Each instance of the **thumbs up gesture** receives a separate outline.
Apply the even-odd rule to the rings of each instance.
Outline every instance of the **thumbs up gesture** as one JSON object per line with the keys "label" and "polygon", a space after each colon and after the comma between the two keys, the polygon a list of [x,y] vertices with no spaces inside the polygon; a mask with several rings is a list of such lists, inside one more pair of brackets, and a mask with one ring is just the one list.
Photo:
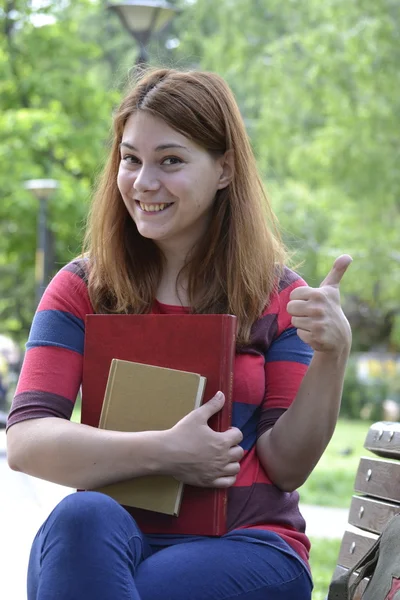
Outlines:
{"label": "thumbs up gesture", "polygon": [[296,328],[299,337],[316,351],[338,355],[344,352],[349,352],[351,344],[351,331],[350,326],[342,310],[340,300],[340,282],[352,260],[351,256],[343,255],[336,259],[331,270],[318,288],[302,287],[297,288],[292,291],[287,307],[288,312],[292,318],[292,325]]}

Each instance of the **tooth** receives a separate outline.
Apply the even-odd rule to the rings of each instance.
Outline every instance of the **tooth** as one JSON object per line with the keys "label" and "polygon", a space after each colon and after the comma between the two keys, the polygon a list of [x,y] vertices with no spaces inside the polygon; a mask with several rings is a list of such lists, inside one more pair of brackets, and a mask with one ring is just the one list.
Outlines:
{"label": "tooth", "polygon": [[146,212],[156,212],[164,210],[165,208],[169,206],[169,203],[155,204],[145,204],[141,202],[139,202],[139,204],[142,210]]}

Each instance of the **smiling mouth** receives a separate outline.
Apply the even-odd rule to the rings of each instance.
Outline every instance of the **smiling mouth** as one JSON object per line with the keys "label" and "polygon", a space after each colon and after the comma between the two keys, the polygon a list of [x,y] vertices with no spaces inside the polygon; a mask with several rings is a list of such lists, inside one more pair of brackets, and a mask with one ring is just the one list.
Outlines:
{"label": "smiling mouth", "polygon": [[168,207],[172,205],[173,203],[148,204],[147,204],[137,201],[136,202],[136,203],[140,208],[143,212],[161,212],[165,211]]}

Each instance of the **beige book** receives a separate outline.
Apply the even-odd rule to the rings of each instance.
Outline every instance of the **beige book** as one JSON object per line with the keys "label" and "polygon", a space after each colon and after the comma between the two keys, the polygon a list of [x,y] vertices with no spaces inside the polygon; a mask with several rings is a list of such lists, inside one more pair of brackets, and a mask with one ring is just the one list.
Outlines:
{"label": "beige book", "polygon": [[[103,429],[130,432],[165,430],[172,427],[187,414],[201,405],[206,382],[206,378],[194,373],[121,360],[113,359],[111,364],[99,425]],[[123,505],[178,516],[183,492],[183,484],[171,476],[156,475],[140,477],[96,488],[97,491],[107,494]]]}

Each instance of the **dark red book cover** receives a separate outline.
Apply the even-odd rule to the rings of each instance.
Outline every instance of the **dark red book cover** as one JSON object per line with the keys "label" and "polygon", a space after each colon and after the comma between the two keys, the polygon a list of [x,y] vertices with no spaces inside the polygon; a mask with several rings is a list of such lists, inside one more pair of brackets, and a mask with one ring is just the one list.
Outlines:
{"label": "dark red book cover", "polygon": [[[204,399],[209,400],[220,389],[227,398],[223,409],[209,420],[209,424],[215,431],[225,431],[231,426],[232,414],[232,389],[236,336],[236,317],[231,315],[153,314],[140,315],[87,315],[86,320],[82,394],[82,423],[96,427],[98,426],[110,365],[113,358],[199,373],[207,378]],[[185,485],[180,512],[178,517],[127,507],[144,533],[208,535],[220,536],[226,533],[226,514],[227,490],[206,488]]]}

